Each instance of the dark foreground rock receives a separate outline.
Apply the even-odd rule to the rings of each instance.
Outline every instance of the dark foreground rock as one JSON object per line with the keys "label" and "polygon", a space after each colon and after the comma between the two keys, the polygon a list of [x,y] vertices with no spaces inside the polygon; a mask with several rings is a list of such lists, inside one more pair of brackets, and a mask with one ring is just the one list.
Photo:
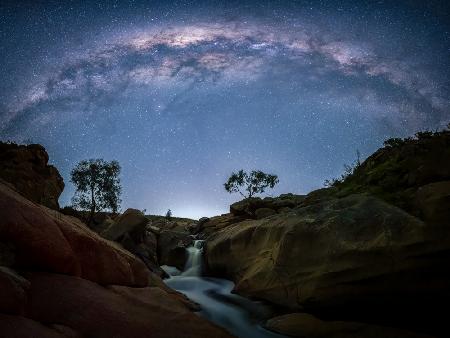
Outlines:
{"label": "dark foreground rock", "polygon": [[58,199],[64,188],[64,183],[62,178],[56,168],[48,164],[49,157],[42,145],[34,144],[26,146],[0,142],[0,178],[10,183],[24,196],[30,200],[53,209],[59,209]]}
{"label": "dark foreground rock", "polygon": [[187,259],[187,255],[186,248],[190,246],[193,241],[191,236],[189,232],[176,231],[172,230],[163,230],[159,233],[158,240],[158,253],[159,261],[161,265],[168,265],[177,267],[179,270],[183,270]]}
{"label": "dark foreground rock", "polygon": [[332,321],[324,321],[305,313],[293,313],[270,319],[266,324],[266,328],[276,332],[294,337],[327,338],[377,338],[381,337],[386,338],[430,338],[430,336],[392,328],[354,322]]}
{"label": "dark foreground rock", "polygon": [[157,258],[157,237],[149,228],[149,219],[139,210],[129,208],[122,215],[118,216],[115,220],[110,222],[108,227],[100,233],[104,238],[117,242],[127,250],[139,257],[146,265],[151,270],[159,275],[163,275],[162,271],[159,267],[160,265]]}
{"label": "dark foreground rock", "polygon": [[148,270],[143,262],[117,244],[98,235],[76,218],[64,215],[29,201],[7,184],[0,181],[0,337],[195,337],[231,337],[224,331],[191,312],[196,307],[183,296],[167,288],[160,278]]}

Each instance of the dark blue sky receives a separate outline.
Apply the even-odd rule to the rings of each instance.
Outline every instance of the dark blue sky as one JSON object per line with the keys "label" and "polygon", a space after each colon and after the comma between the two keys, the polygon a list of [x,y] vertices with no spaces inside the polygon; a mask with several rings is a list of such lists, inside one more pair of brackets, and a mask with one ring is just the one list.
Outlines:
{"label": "dark blue sky", "polygon": [[305,193],[322,186],[324,179],[340,176],[344,163],[353,163],[358,149],[364,158],[381,146],[384,139],[394,136],[407,136],[419,130],[441,128],[450,121],[450,33],[448,9],[444,2],[388,1],[276,1],[234,2],[148,1],[42,2],[0,3],[0,139],[43,144],[66,181],[66,188],[61,198],[62,205],[69,203],[74,190],[68,179],[70,170],[79,160],[87,158],[117,159],[122,164],[123,206],[144,209],[151,213],[164,213],[170,207],[176,216],[200,217],[226,212],[229,204],[240,197],[226,194],[222,185],[232,170],[259,169],[279,175],[280,183],[269,195],[288,192]]}

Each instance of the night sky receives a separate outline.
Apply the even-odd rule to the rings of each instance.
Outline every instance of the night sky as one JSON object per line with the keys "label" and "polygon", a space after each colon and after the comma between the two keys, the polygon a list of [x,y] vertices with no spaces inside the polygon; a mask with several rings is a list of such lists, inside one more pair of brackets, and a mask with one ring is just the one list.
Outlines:
{"label": "night sky", "polygon": [[440,129],[450,121],[450,20],[445,1],[284,1],[221,1],[200,2],[182,1],[66,1],[0,2],[0,140],[43,144],[67,184],[59,202],[69,204],[74,191],[69,179],[70,170],[78,161],[88,158],[118,159],[122,167],[123,210],[129,207],[147,209],[147,213],[164,214],[169,207],[175,216],[200,217],[224,213],[240,196],[227,194],[222,186],[231,172],[238,169],[258,169],[279,175],[280,183],[269,195],[291,192],[305,193],[323,186],[323,180],[341,175],[344,163],[353,162],[359,149],[363,159],[380,147],[385,138],[407,136],[424,129]]}

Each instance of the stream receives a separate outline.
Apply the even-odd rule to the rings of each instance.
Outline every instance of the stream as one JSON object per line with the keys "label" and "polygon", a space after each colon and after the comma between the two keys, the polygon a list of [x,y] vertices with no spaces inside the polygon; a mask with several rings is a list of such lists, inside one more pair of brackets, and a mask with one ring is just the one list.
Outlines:
{"label": "stream", "polygon": [[267,317],[270,312],[267,306],[260,302],[256,302],[232,293],[234,283],[228,280],[217,278],[202,276],[202,263],[203,241],[197,239],[193,245],[187,249],[188,253],[188,259],[183,273],[174,267],[166,266],[161,266],[170,277],[164,280],[168,286],[184,294],[190,299],[200,305],[201,309],[198,314],[204,317],[227,330],[234,335],[241,338],[277,338],[286,337],[264,329],[259,323],[262,319]]}

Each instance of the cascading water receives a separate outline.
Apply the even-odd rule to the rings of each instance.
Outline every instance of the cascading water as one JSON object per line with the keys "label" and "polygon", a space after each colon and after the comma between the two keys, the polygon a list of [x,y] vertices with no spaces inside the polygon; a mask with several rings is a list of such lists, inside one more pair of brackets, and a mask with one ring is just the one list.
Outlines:
{"label": "cascading water", "polygon": [[195,240],[193,246],[187,248],[188,256],[184,271],[181,275],[184,276],[201,276],[202,260],[203,244],[204,240]]}
{"label": "cascading water", "polygon": [[251,301],[245,298],[232,293],[234,283],[230,281],[222,279],[201,276],[202,270],[202,257],[204,241],[196,240],[193,245],[187,249],[188,254],[188,258],[183,272],[178,271],[175,267],[161,266],[171,277],[164,281],[170,287],[184,294],[189,298],[201,306],[201,310],[199,314],[227,330],[238,337],[245,338],[279,338],[283,336],[264,329],[258,324],[258,317],[264,317],[264,313],[267,309],[260,303]]}

